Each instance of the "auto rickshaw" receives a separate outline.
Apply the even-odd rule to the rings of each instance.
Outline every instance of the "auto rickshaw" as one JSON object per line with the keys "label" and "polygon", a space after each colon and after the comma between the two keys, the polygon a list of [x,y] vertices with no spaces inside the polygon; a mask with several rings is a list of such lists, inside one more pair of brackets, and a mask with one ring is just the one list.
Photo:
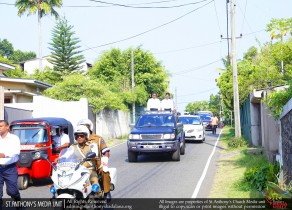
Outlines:
{"label": "auto rickshaw", "polygon": [[50,161],[54,162],[56,158],[58,158],[59,154],[53,150],[53,138],[57,133],[57,129],[62,128],[64,133],[68,134],[70,141],[70,145],[74,143],[74,133],[72,124],[67,120],[63,118],[49,117],[43,118],[35,118],[19,120],[14,121],[10,123],[10,128],[11,132],[19,137],[21,146],[20,147],[21,149],[18,162],[17,161],[18,175],[18,188],[21,190],[28,188],[29,183],[33,183],[33,179],[34,180],[42,179],[50,177],[52,171],[52,167],[48,161],[41,159],[41,154],[47,154]]}

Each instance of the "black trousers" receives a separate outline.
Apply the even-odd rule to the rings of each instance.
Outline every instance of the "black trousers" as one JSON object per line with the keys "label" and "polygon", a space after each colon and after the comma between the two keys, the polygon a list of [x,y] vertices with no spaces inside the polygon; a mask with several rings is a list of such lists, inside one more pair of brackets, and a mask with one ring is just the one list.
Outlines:
{"label": "black trousers", "polygon": [[212,133],[215,134],[216,134],[216,131],[217,125],[212,125]]}
{"label": "black trousers", "polygon": [[4,167],[0,165],[0,204],[2,203],[3,191],[4,181],[6,185],[6,191],[9,196],[16,200],[20,200],[20,195],[17,183],[18,177],[18,173],[17,168],[15,163]]}

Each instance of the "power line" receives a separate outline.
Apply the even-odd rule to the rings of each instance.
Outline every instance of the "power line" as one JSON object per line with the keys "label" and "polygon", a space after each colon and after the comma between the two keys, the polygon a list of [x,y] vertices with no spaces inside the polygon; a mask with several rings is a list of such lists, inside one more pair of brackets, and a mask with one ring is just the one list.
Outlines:
{"label": "power line", "polygon": [[103,44],[93,47],[82,50],[81,52],[96,48],[102,47],[113,44],[129,40],[145,34],[150,32],[167,25],[176,21],[183,18],[184,17],[202,8],[206,6],[215,0],[211,0],[211,1],[185,14],[168,22],[163,24],[150,29],[140,33],[126,38],[111,42]]}
{"label": "power line", "polygon": [[191,47],[178,49],[177,50],[173,50],[161,52],[153,53],[154,54],[162,54],[171,53],[175,52],[188,50],[196,48],[204,47],[210,45],[216,44],[222,42],[220,41],[215,41],[217,42],[213,42],[204,44]]}
{"label": "power line", "polygon": [[191,94],[182,95],[176,96],[179,97],[189,96],[202,94],[213,90],[217,89],[219,88],[213,88],[211,89],[210,89],[199,92]]}
{"label": "power line", "polygon": [[140,5],[155,4],[166,3],[171,2],[178,1],[180,0],[165,0],[167,1],[163,1],[151,2],[140,3],[132,4],[128,4],[131,5]]}
{"label": "power line", "polygon": [[220,34],[222,34],[220,26],[219,21],[217,10],[215,1],[214,0],[214,5],[216,17],[217,19],[217,23],[219,30]]}
{"label": "power line", "polygon": [[129,4],[128,5],[124,4],[120,4],[107,2],[95,0],[88,0],[90,1],[103,4],[114,6],[126,7],[127,8],[144,9],[164,9],[175,8],[187,6],[192,5],[198,4],[204,2],[208,0],[203,0],[196,2],[183,4],[179,5],[169,6],[154,6],[156,7],[152,6],[133,6]]}
{"label": "power line", "polygon": [[184,70],[176,73],[173,73],[173,75],[177,75],[184,74],[190,72],[199,70],[212,64],[216,63],[220,61],[222,61],[222,59],[218,59],[220,60],[216,60],[207,64],[205,64],[201,66],[193,68],[188,70]]}

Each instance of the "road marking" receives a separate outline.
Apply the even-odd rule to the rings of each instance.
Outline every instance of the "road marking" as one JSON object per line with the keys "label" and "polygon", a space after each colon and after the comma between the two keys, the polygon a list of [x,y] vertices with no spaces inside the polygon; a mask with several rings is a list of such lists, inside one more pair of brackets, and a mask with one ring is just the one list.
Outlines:
{"label": "road marking", "polygon": [[211,159],[215,152],[217,144],[219,141],[221,134],[221,133],[223,129],[221,129],[221,130],[214,146],[212,152],[209,157],[206,164],[203,172],[199,180],[193,193],[191,198],[197,198],[198,193],[203,182],[207,172]]}

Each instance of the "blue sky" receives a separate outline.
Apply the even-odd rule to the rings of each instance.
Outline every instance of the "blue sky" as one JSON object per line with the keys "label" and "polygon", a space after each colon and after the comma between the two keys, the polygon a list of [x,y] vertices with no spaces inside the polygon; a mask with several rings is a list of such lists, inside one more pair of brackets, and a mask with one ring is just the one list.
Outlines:
{"label": "blue sky", "polygon": [[[113,0],[104,0],[106,3],[121,4],[120,6],[102,3],[98,1],[80,0],[63,0],[63,7],[58,10],[59,14],[66,17],[80,41],[81,48],[87,61],[93,63],[104,50],[108,50],[115,47],[123,49],[140,46],[145,50],[151,51],[172,76],[169,88],[170,93],[176,94],[174,99],[182,112],[187,104],[194,101],[208,100],[211,93],[215,94],[219,91],[214,79],[219,76],[218,68],[224,68],[221,61],[227,54],[227,39],[221,39],[221,35],[225,38],[227,37],[226,0]],[[236,40],[237,59],[241,59],[249,47],[258,45],[257,39],[261,45],[270,40],[269,34],[264,31],[271,18],[291,18],[292,0],[236,0],[235,28],[238,38],[242,33],[242,37]],[[17,17],[17,8],[8,4],[13,4],[15,0],[0,0],[0,39],[6,38],[13,44],[14,48],[24,51],[35,51],[38,55],[38,38],[37,15]],[[51,37],[51,31],[56,22],[52,16],[45,16],[42,20],[43,55],[51,54],[48,48]],[[132,8],[135,7],[170,7],[174,8]],[[136,35],[140,35],[125,41],[116,42]],[[124,6],[129,4],[131,7]]]}

